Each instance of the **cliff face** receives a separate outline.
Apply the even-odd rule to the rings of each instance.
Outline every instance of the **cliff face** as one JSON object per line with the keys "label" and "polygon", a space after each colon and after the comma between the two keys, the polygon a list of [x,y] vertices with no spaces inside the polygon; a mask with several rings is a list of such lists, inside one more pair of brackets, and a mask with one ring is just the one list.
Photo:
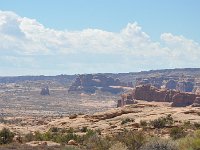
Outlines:
{"label": "cliff face", "polygon": [[197,95],[190,93],[177,93],[173,96],[173,100],[172,107],[184,107],[190,105],[192,105],[193,104],[195,100],[198,95]]}
{"label": "cliff face", "polygon": [[[183,92],[172,90],[163,89],[159,89],[150,85],[139,85],[141,86],[137,86],[133,91],[131,95],[132,95],[131,99],[134,100],[143,100],[148,101],[165,102],[172,102],[172,107],[184,107],[190,105],[192,105],[195,101],[196,97],[200,97],[199,95],[191,93]],[[124,104],[124,99],[122,99],[118,101],[118,106],[122,106],[124,105],[119,105],[121,104],[119,103]],[[130,95],[130,92],[129,94],[126,95]]]}
{"label": "cliff face", "polygon": [[80,92],[91,93],[95,93],[96,90],[101,90],[103,92],[109,92],[115,94],[117,94],[123,92],[123,88],[119,88],[121,87],[130,86],[130,83],[126,84],[127,83],[122,83],[119,79],[115,79],[111,77],[108,77],[104,75],[98,74],[94,75],[90,74],[85,74],[87,75],[79,75],[72,84],[69,89],[68,92]]}

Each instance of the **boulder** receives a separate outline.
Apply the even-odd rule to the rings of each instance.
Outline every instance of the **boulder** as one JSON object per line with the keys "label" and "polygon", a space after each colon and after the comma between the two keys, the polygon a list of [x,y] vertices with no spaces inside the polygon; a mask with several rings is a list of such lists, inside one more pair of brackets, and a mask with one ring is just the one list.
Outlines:
{"label": "boulder", "polygon": [[68,145],[76,145],[74,146],[78,145],[76,141],[74,140],[69,140],[68,143]]}

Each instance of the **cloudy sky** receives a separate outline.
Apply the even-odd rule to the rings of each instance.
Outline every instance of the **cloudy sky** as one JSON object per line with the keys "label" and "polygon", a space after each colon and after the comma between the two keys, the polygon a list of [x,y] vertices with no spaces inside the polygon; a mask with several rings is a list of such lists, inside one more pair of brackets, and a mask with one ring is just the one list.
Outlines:
{"label": "cloudy sky", "polygon": [[0,76],[25,75],[45,75],[68,74],[86,73],[109,72],[130,72],[155,69],[196,67],[200,67],[200,21],[199,17],[200,11],[200,1],[194,0],[173,0],[163,1],[153,0],[149,1],[145,0],[58,0],[35,0],[31,1],[23,0],[0,0]]}

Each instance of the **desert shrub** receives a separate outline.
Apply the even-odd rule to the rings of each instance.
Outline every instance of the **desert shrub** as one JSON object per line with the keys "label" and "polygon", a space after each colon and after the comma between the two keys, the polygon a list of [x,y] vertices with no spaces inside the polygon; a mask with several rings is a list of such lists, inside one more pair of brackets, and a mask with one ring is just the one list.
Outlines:
{"label": "desert shrub", "polygon": [[194,122],[194,125],[195,129],[200,129],[200,123],[196,122]]}
{"label": "desert shrub", "polygon": [[115,141],[118,141],[125,144],[128,148],[128,149],[133,150],[137,150],[145,143],[146,139],[146,137],[145,137],[143,132],[137,131],[129,131],[125,130],[124,132],[117,134],[114,138]]}
{"label": "desert shrub", "polygon": [[184,121],[183,126],[185,128],[190,128],[191,126],[191,125],[190,121]]}
{"label": "desert shrub", "polygon": [[119,142],[117,142],[113,144],[109,149],[110,150],[128,150],[127,145],[126,147],[123,143]]}
{"label": "desert shrub", "polygon": [[96,134],[96,132],[94,130],[90,129],[88,129],[85,136],[89,138],[90,137]]}
{"label": "desert shrub", "polygon": [[170,131],[170,137],[174,140],[181,138],[186,136],[186,133],[182,127],[173,127]]}
{"label": "desert shrub", "polygon": [[179,150],[199,150],[200,148],[200,139],[198,138],[191,137],[187,137],[182,139],[179,141]]}
{"label": "desert shrub", "polygon": [[68,130],[67,128],[67,133],[74,133],[74,130],[71,126]]}
{"label": "desert shrub", "polygon": [[24,136],[24,140],[25,142],[29,142],[34,140],[34,136],[33,133],[29,132],[31,133],[29,133]]}
{"label": "desert shrub", "polygon": [[34,140],[39,141],[43,141],[43,137],[42,133],[41,133],[38,131],[36,131],[34,135]]}
{"label": "desert shrub", "polygon": [[88,130],[86,126],[84,126],[79,130],[82,132],[87,132],[87,130]]}
{"label": "desert shrub", "polygon": [[179,140],[179,150],[199,150],[200,148],[200,130],[196,130],[193,134],[186,136],[186,137]]}
{"label": "desert shrub", "polygon": [[161,117],[152,121],[150,121],[150,124],[155,128],[163,128],[167,125],[169,125],[169,126],[173,124],[174,120],[173,122],[173,119],[170,114],[165,117]]}
{"label": "desert shrub", "polygon": [[51,132],[58,132],[59,130],[59,128],[55,127],[53,127],[48,130]]}
{"label": "desert shrub", "polygon": [[99,135],[101,135],[101,130],[100,129],[96,129],[95,132]]}
{"label": "desert shrub", "polygon": [[101,137],[96,134],[92,136],[87,140],[86,146],[88,150],[108,150],[111,146],[111,142],[105,138]]}
{"label": "desert shrub", "polygon": [[0,144],[7,144],[12,142],[13,141],[14,133],[9,130],[10,129],[4,128],[0,131]]}
{"label": "desert shrub", "polygon": [[123,119],[121,123],[122,125],[128,123],[129,122],[133,122],[135,120],[128,118],[124,118],[126,119]]}
{"label": "desert shrub", "polygon": [[165,118],[167,126],[168,125],[172,125],[174,123],[173,116],[172,118],[171,114],[168,114]]}
{"label": "desert shrub", "polygon": [[150,141],[145,144],[140,150],[178,150],[178,148],[176,144],[172,141],[161,139],[154,139]]}
{"label": "desert shrub", "polygon": [[150,121],[150,124],[155,128],[164,128],[166,125],[166,123],[165,119],[161,118],[157,118],[159,119],[156,119],[152,121]]}
{"label": "desert shrub", "polygon": [[145,127],[148,125],[147,121],[143,120],[140,120],[140,126]]}

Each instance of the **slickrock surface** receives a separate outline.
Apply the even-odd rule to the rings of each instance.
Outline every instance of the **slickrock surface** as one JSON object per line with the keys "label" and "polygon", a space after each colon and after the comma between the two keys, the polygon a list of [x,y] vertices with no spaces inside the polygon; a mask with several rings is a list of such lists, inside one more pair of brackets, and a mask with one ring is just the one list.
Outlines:
{"label": "slickrock surface", "polygon": [[[125,129],[133,129],[140,130],[139,124],[140,120],[144,120],[148,121],[156,119],[159,117],[164,116],[171,114],[175,121],[178,122],[190,121],[191,122],[200,122],[200,115],[199,117],[200,109],[197,107],[193,107],[189,106],[185,107],[171,107],[171,103],[167,102],[153,102],[139,101],[138,99],[138,103],[126,106],[119,108],[112,109],[108,111],[103,112],[99,112],[92,115],[78,115],[73,119],[69,119],[69,117],[51,118],[52,117],[30,118],[32,117],[26,118],[17,118],[22,120],[17,124],[8,124],[4,125],[0,124],[0,129],[6,126],[7,127],[16,132],[22,133],[26,133],[30,132],[39,131],[43,132],[48,130],[52,127],[65,128],[74,128],[75,132],[79,133],[82,127],[86,127],[89,129],[97,129],[101,130],[102,134],[111,134],[115,133],[120,132]],[[132,121],[122,125],[122,120],[127,119],[125,118],[129,118],[134,121]],[[13,118],[9,118],[12,120]]]}

